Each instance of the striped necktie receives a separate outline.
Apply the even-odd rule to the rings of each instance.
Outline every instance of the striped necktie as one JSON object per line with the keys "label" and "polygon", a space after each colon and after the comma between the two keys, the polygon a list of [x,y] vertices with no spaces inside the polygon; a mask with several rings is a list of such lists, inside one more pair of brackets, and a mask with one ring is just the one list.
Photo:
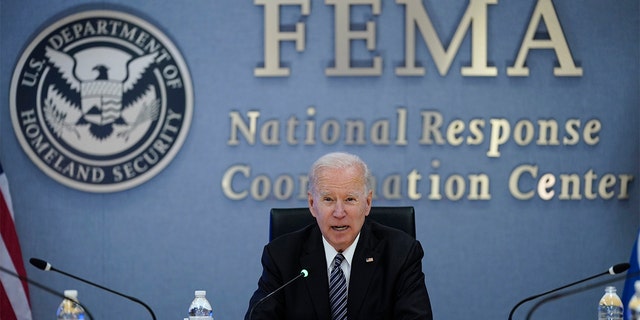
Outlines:
{"label": "striped necktie", "polygon": [[329,290],[329,295],[332,314],[332,320],[347,320],[347,290],[346,279],[340,265],[344,259],[344,256],[339,252],[334,259],[333,266],[330,277]]}

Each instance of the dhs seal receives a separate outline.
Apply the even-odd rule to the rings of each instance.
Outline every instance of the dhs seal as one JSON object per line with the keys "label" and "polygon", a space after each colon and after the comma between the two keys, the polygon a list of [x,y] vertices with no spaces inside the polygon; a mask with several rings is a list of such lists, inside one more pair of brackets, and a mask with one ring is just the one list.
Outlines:
{"label": "dhs seal", "polygon": [[193,112],[193,96],[190,75],[180,53],[166,35],[149,23],[133,15],[117,11],[97,10],[74,14],[57,21],[38,34],[23,53],[13,74],[10,93],[11,118],[15,133],[23,149],[32,161],[49,176],[68,187],[91,192],[114,192],[134,187],[150,179],[167,166],[179,150],[187,135]]}

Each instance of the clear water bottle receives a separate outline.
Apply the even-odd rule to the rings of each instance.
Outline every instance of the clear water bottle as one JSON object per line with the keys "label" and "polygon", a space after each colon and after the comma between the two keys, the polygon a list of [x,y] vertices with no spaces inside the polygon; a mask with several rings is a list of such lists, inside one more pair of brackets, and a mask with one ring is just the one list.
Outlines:
{"label": "clear water bottle", "polygon": [[601,299],[599,303],[598,310],[598,320],[623,320],[623,306],[622,302],[620,298],[616,292],[616,288],[612,286],[607,286],[605,289],[605,293]]}
{"label": "clear water bottle", "polygon": [[629,316],[628,319],[635,320],[640,320],[640,281],[635,281],[634,285],[635,289],[635,293],[632,297],[629,303],[627,310]]}
{"label": "clear water bottle", "polygon": [[65,290],[64,295],[66,298],[61,303],[58,308],[56,313],[57,317],[57,320],[81,320],[85,319],[85,311],[78,303],[78,294],[77,290]]}
{"label": "clear water bottle", "polygon": [[206,298],[206,291],[202,290],[195,290],[195,297],[190,306],[188,312],[189,316],[189,320],[213,320],[213,314],[211,305]]}

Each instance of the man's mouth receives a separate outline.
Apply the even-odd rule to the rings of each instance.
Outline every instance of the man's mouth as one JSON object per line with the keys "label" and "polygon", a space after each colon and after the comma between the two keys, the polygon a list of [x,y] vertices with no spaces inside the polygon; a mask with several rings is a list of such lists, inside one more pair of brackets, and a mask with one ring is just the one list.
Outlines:
{"label": "man's mouth", "polygon": [[344,231],[348,229],[350,227],[345,225],[346,226],[332,226],[332,229],[336,231]]}

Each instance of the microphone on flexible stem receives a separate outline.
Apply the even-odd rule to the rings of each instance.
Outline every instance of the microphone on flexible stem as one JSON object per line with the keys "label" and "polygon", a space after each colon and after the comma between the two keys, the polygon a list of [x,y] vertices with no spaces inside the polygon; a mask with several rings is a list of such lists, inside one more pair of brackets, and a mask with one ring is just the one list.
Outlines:
{"label": "microphone on flexible stem", "polygon": [[37,268],[46,271],[54,271],[88,284],[128,299],[135,302],[140,304],[146,308],[149,312],[154,320],[156,320],[156,316],[150,307],[146,304],[140,300],[134,297],[130,296],[124,294],[105,287],[65,272],[55,268],[47,262],[43,260],[35,258],[30,258],[30,263]]}
{"label": "microphone on flexible stem", "polygon": [[[47,292],[56,296],[63,299],[70,299],[62,294],[46,286],[32,280],[26,277],[20,275],[10,270],[0,266],[0,271],[27,282],[32,285]],[[86,306],[82,304],[75,299],[74,302],[83,308],[86,314],[89,318],[93,320],[94,318]]]}
{"label": "microphone on flexible stem", "polygon": [[526,298],[522,300],[513,307],[509,315],[509,320],[512,320],[512,317],[515,311],[519,306],[528,301],[550,294],[569,287],[604,275],[609,274],[613,275],[618,274],[624,272],[630,268],[630,263],[621,263],[615,265],[611,267],[606,271],[578,281],[568,284],[558,288],[553,289],[549,291]]}
{"label": "microphone on flexible stem", "polygon": [[306,269],[302,269],[299,274],[281,286],[264,297],[252,306],[251,310],[250,310],[248,319],[251,320],[252,318],[253,311],[255,310],[256,306],[260,305],[263,301],[267,300],[270,297],[296,280],[302,277],[306,278],[307,276],[308,278],[309,273]]}

